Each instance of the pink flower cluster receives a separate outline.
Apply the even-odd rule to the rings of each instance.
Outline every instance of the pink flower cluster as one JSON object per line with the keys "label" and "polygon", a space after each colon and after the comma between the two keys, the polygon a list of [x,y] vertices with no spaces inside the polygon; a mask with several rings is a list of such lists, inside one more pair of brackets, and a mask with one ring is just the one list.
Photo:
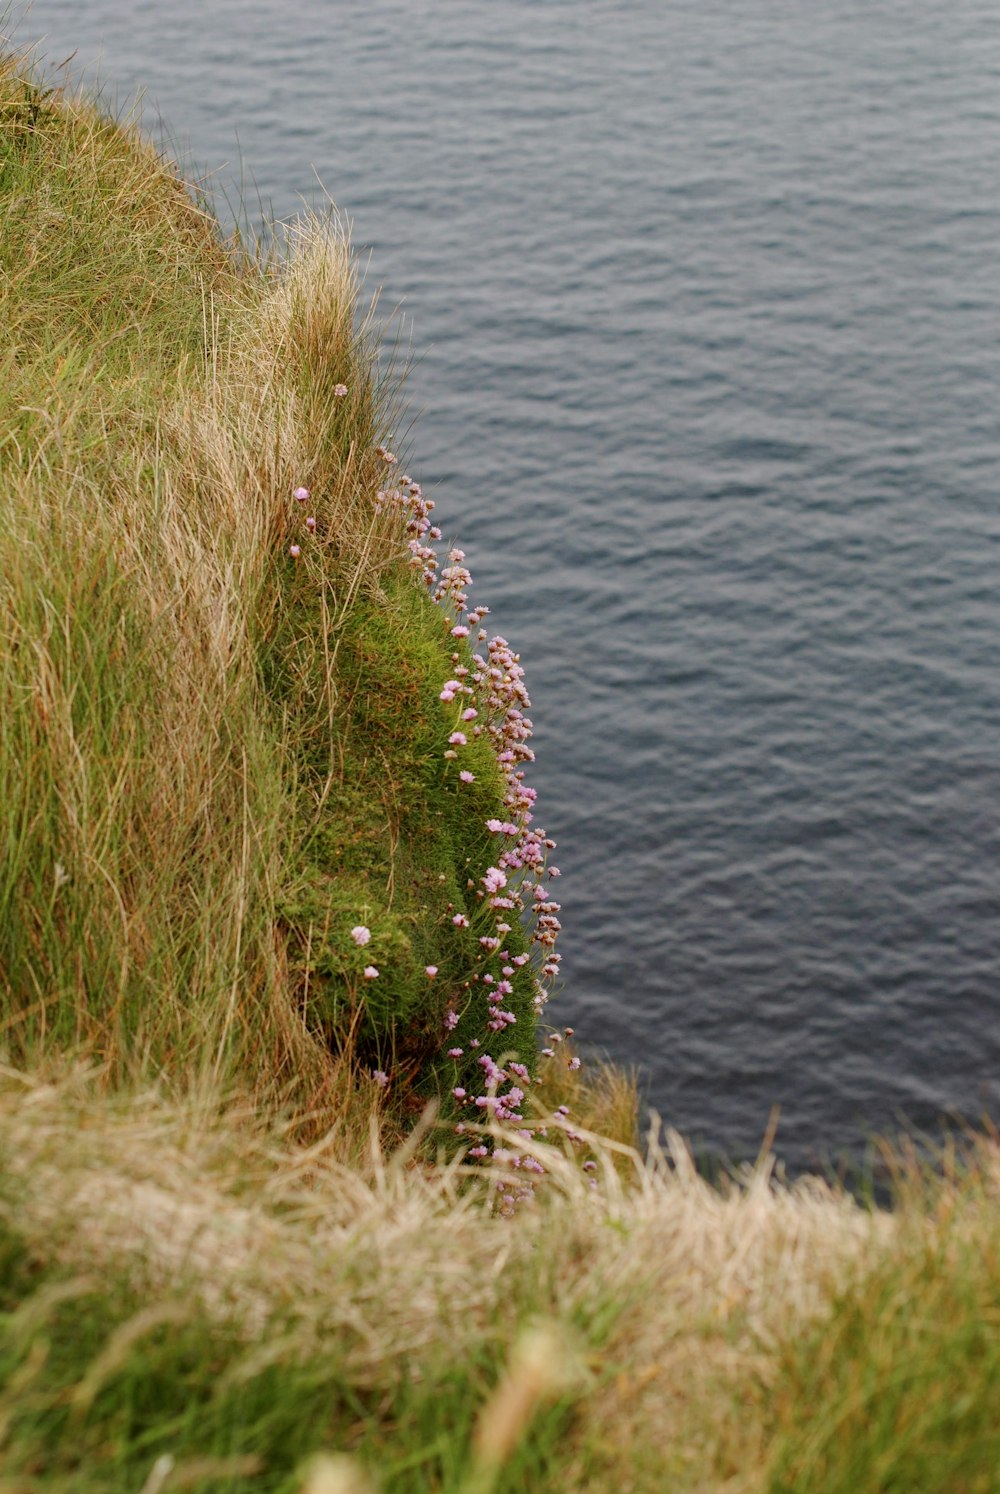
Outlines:
{"label": "pink flower cluster", "polygon": [[[464,550],[451,548],[442,567],[434,546],[442,532],[432,523],[433,501],[424,496],[420,484],[403,474],[395,488],[378,492],[376,507],[398,512],[403,521],[410,563],[443,611],[453,647],[450,677],[442,682],[438,699],[456,709],[444,756],[448,763],[458,761],[471,742],[486,736],[503,772],[506,819],[490,818],[485,827],[501,841],[491,864],[473,891],[479,905],[474,921],[485,928],[479,939],[482,963],[465,987],[485,994],[483,1024],[487,1033],[499,1034],[516,1025],[516,1014],[508,1008],[516,968],[528,962],[529,955],[511,956],[505,945],[514,920],[524,914],[533,924],[529,942],[538,949],[535,1006],[540,1011],[558,974],[560,958],[554,948],[560,928],[558,903],[550,897],[546,883],[560,874],[547,858],[555,843],[533,824],[536,791],[525,783],[525,768],[535,757],[528,743],[532,733],[529,699],[520,658],[502,636],[489,637],[481,625],[489,609],[481,604],[469,609],[469,592],[473,582]],[[453,1098],[501,1120],[520,1120],[521,1087],[485,1053],[479,1061],[487,1092],[473,1096],[463,1084],[454,1087]],[[448,1033],[458,1025],[458,1013],[450,1007],[444,1025]],[[458,927],[469,927],[467,914],[457,910],[450,921]],[[475,782],[475,775],[463,766],[456,775],[462,784]],[[459,1050],[449,1049],[449,1056],[459,1057]],[[378,451],[387,462],[392,454]]]}
{"label": "pink flower cluster", "polygon": [[[534,922],[529,942],[536,947],[535,1008],[540,1011],[558,974],[560,956],[553,950],[559,931],[559,903],[550,898],[544,882],[560,875],[546,860],[555,843],[533,824],[536,792],[525,783],[524,765],[532,762],[530,704],[519,656],[502,636],[489,637],[481,625],[490,610],[481,604],[469,609],[469,590],[473,583],[463,550],[452,547],[442,568],[434,546],[443,536],[430,518],[435,505],[409,476],[401,475],[395,488],[378,491],[375,508],[397,512],[403,521],[410,563],[442,610],[452,645],[450,677],[443,682],[438,696],[443,705],[456,707],[443,758],[454,763],[471,744],[485,735],[503,772],[506,819],[487,819],[485,828],[501,842],[479,885],[468,883],[477,905],[470,916],[462,909],[451,911],[450,923],[458,930],[478,926],[479,963],[462,988],[481,1013],[484,1034],[500,1035],[518,1022],[510,1007],[516,972],[530,962],[528,953],[511,954],[506,945],[513,919],[524,915]],[[521,1124],[524,1137],[532,1134],[519,1110],[531,1075],[524,1065],[510,1060],[503,1069],[484,1051],[476,1062],[484,1092],[474,1094],[456,1083],[452,1098],[484,1118]],[[444,1030],[450,1034],[460,1023],[454,998],[445,1013]],[[362,948],[372,939],[368,927],[358,924],[350,931],[353,942]],[[510,1153],[511,1166],[543,1171],[535,1159]],[[388,470],[397,465],[397,456],[383,445],[375,449]],[[474,784],[477,776],[465,766],[456,773],[459,784]],[[308,503],[310,490],[298,485],[291,494],[298,505]],[[364,980],[377,980],[380,972],[374,964],[364,966]],[[470,1149],[470,1157],[488,1156],[491,1148],[481,1144]],[[464,1056],[464,1049],[452,1046],[446,1053],[454,1061]],[[316,534],[316,518],[305,517],[306,532]],[[383,1088],[389,1079],[380,1069],[372,1076]],[[473,1051],[483,1046],[480,1037],[466,1039]],[[302,555],[299,543],[288,548],[293,560]],[[426,977],[433,981],[439,967],[426,965]],[[349,391],[339,384],[333,393],[342,399]]]}

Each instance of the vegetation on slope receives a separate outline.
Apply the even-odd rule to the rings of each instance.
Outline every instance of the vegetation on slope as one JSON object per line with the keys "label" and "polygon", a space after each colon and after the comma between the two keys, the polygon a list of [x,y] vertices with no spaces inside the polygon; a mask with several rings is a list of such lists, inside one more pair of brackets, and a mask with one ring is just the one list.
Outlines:
{"label": "vegetation on slope", "polygon": [[[380,503],[394,460],[384,445],[393,389],[378,364],[370,318],[358,318],[358,287],[347,244],[332,225],[300,224],[288,255],[262,262],[221,243],[216,225],[169,168],[137,136],[77,101],[48,98],[11,62],[0,81],[0,459],[5,493],[0,528],[0,995],[10,1053],[36,1063],[44,1052],[86,1051],[113,1077],[164,1073],[183,1086],[197,1075],[282,1095],[307,1112],[325,1101],[347,1043],[368,1070],[387,1074],[396,1108],[459,1080],[474,1089],[475,1053],[445,1061],[442,1050],[488,1034],[487,983],[506,982],[511,1025],[494,1042],[532,1067],[538,973],[518,917],[492,952],[483,947],[497,916],[483,879],[500,852],[486,821],[511,823],[510,784],[489,731],[454,751],[457,708],[440,698],[456,667],[480,675],[453,608],[435,607],[408,561],[406,522],[420,489],[407,478]],[[487,683],[474,696],[489,730]]]}

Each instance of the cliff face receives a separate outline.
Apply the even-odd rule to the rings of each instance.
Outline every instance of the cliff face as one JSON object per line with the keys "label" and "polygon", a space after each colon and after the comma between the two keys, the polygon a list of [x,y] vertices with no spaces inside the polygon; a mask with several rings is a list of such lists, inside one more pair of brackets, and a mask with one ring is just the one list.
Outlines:
{"label": "cliff face", "polygon": [[[519,662],[504,641],[487,640],[459,551],[438,559],[430,503],[389,449],[398,383],[378,356],[371,316],[361,315],[350,248],[334,223],[304,222],[288,233],[287,252],[265,256],[230,243],[172,170],[136,133],[77,101],[47,94],[12,60],[0,66],[0,455],[4,496],[0,522],[0,984],[4,1038],[18,1061],[82,1051],[116,1074],[212,1075],[321,1104],[345,1048],[404,1113],[437,1090],[458,1107],[499,1089],[512,1115],[534,1061],[536,1015],[553,960],[557,905],[549,901],[544,833],[532,828],[532,796],[522,777],[530,729]],[[500,1080],[483,1060],[515,1063]]]}

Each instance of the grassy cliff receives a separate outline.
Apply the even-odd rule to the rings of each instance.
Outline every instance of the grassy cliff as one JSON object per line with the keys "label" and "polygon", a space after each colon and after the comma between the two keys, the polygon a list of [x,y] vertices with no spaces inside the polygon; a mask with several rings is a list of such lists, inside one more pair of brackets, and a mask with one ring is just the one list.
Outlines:
{"label": "grassy cliff", "polygon": [[[529,752],[510,730],[512,711],[453,553],[442,566],[427,543],[430,506],[387,447],[394,387],[380,366],[346,242],[333,225],[306,221],[292,231],[287,253],[264,260],[223,244],[215,223],[150,147],[81,103],[52,100],[11,67],[0,92],[0,357],[0,453],[5,491],[0,526],[0,844],[0,996],[11,1053],[31,1061],[73,1049],[98,1060],[110,1076],[160,1074],[183,1086],[197,1073],[291,1096],[303,1111],[321,1103],[346,1046],[367,1070],[385,1075],[396,1108],[477,1080],[472,1039],[533,1069],[539,977],[548,956],[544,912],[530,945],[518,911],[544,877],[545,845],[532,867],[523,851],[537,842],[521,778]],[[493,1030],[489,987],[504,984],[505,1025]]]}
{"label": "grassy cliff", "polygon": [[224,242],[213,218],[147,143],[83,102],[47,93],[13,59],[0,64],[0,1459],[0,1493],[303,1494],[675,1491],[981,1494],[1000,1489],[1000,1160],[984,1141],[929,1180],[902,1166],[896,1210],[872,1210],[815,1179],[781,1186],[768,1159],[721,1189],[699,1178],[679,1137],[634,1149],[634,1087],[610,1070],[582,1070],[558,1033],[538,1052],[542,1002],[558,968],[547,839],[531,817],[527,704],[517,653],[483,629],[460,551],[443,551],[421,486],[401,471],[390,442],[399,380],[379,352],[346,243],[333,224],[302,222],[275,255]]}

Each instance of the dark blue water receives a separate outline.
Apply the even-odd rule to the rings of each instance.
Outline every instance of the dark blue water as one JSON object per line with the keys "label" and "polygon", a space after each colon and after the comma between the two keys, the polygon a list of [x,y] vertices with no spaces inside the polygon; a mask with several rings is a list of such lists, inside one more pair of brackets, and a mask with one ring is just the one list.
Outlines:
{"label": "dark blue water", "polygon": [[563,869],[565,994],[550,1013],[620,1060],[641,1064],[652,1104],[710,1151],[754,1153],[773,1103],[783,1108],[777,1148],[796,1167],[857,1147],[870,1132],[1000,1108],[1000,486],[1000,26],[986,0],[632,0],[447,0],[251,0],[37,0],[16,33],[54,65],[70,52],[122,107],[142,88],[148,128],[165,121],[183,159],[222,191],[258,194],[280,216],[328,191],[351,218],[387,307],[403,303],[418,360],[408,386],[419,417],[406,457],[466,550],[495,625],[521,647],[535,703],[538,790]]}

